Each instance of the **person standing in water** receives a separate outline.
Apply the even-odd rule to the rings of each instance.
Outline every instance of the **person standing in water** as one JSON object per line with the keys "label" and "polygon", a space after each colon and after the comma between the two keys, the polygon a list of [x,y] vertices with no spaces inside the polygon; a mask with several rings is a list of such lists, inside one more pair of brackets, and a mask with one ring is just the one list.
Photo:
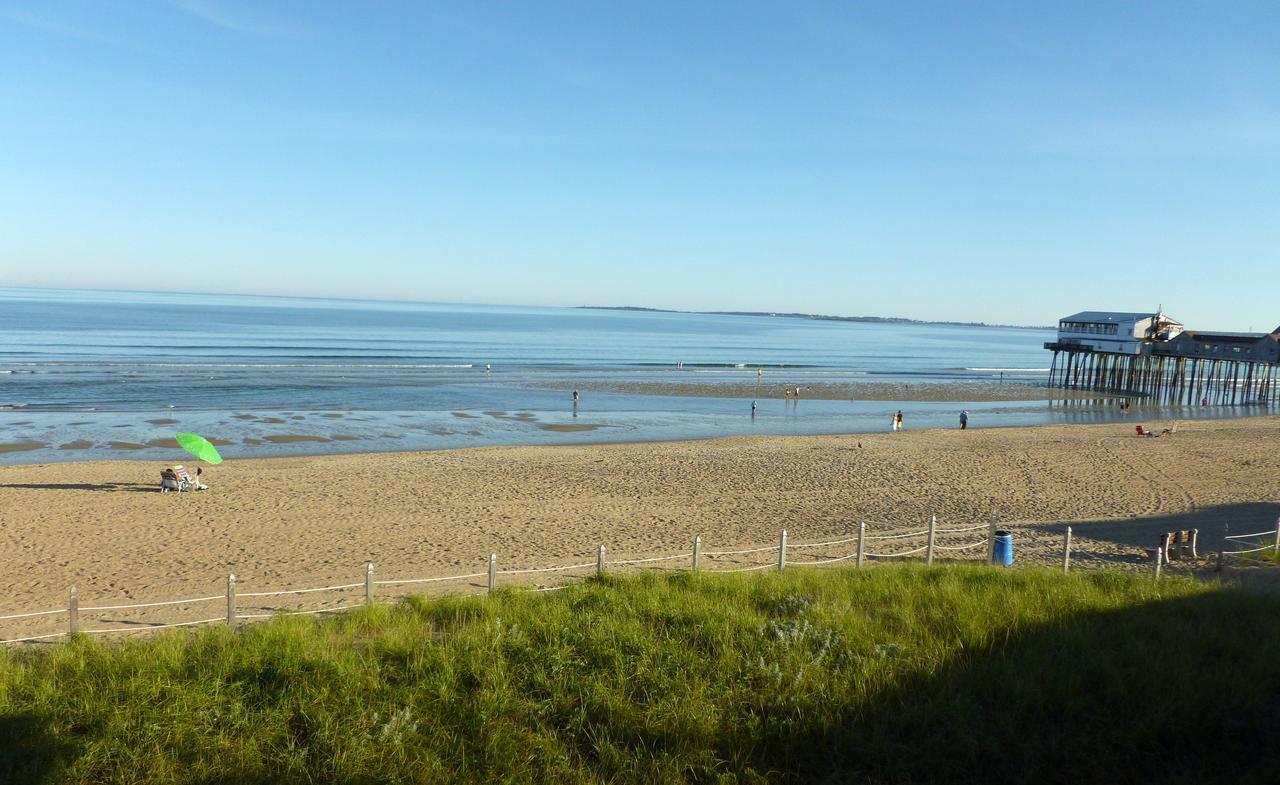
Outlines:
{"label": "person standing in water", "polygon": [[578,407],[580,400],[580,395],[579,390],[575,389],[572,394],[572,402],[575,409]]}
{"label": "person standing in water", "polygon": [[898,410],[895,415],[895,430],[901,431],[904,427],[902,411]]}
{"label": "person standing in water", "polygon": [[968,414],[967,410],[961,410],[959,417],[960,429],[965,430],[967,426],[968,418]]}
{"label": "person standing in water", "polygon": [[756,417],[757,403],[754,399],[751,404],[751,416],[753,420]]}

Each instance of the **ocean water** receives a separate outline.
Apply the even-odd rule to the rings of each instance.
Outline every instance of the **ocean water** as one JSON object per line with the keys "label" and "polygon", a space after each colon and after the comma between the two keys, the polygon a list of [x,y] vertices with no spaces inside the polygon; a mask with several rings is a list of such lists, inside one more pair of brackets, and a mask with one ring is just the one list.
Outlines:
{"label": "ocean water", "polygon": [[709,384],[754,382],[761,367],[769,384],[866,381],[1036,384],[1048,375],[1047,330],[955,326],[855,323],[785,318],[552,308],[426,304],[262,297],[0,288],[0,463],[155,456],[160,461],[181,457],[167,442],[177,431],[195,431],[220,441],[226,457],[515,444],[544,444],[712,437],[738,434],[845,433],[886,430],[890,411],[902,408],[908,427],[953,426],[959,408],[970,409],[973,427],[1109,419],[1110,409],[1034,402],[950,403],[805,400],[791,407],[776,398],[762,399],[754,419],[747,399],[589,392],[575,410],[567,391],[580,384],[651,381]]}

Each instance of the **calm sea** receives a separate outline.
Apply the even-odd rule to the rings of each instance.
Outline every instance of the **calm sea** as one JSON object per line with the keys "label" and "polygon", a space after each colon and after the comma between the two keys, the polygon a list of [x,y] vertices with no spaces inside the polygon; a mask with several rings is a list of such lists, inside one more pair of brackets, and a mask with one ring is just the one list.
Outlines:
{"label": "calm sea", "polygon": [[911,427],[951,426],[960,407],[971,410],[975,427],[1107,418],[1109,413],[1035,402],[954,404],[806,400],[789,408],[780,400],[762,400],[754,420],[744,399],[590,392],[575,412],[565,391],[579,383],[671,380],[677,362],[683,363],[682,382],[711,384],[754,380],[760,367],[771,381],[797,383],[864,381],[1037,383],[1046,377],[1048,330],[854,323],[782,318],[499,306],[473,306],[286,298],[0,288],[0,462],[139,457],[173,458],[165,442],[175,431],[192,430],[223,441],[226,456],[439,448],[491,444],[563,443],[706,437],[750,433],[834,433],[885,430],[889,412],[901,407]]}

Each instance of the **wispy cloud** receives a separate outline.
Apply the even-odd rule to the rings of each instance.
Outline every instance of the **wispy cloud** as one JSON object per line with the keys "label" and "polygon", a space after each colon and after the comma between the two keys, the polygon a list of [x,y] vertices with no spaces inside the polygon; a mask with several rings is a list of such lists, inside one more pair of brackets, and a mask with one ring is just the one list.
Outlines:
{"label": "wispy cloud", "polygon": [[127,46],[126,42],[94,31],[66,24],[57,20],[10,8],[0,8],[0,20],[4,20],[46,33],[53,35],[115,46]]}
{"label": "wispy cloud", "polygon": [[299,38],[309,34],[306,29],[265,20],[246,13],[236,12],[205,0],[174,0],[174,7],[189,15],[214,26],[243,35],[264,38]]}

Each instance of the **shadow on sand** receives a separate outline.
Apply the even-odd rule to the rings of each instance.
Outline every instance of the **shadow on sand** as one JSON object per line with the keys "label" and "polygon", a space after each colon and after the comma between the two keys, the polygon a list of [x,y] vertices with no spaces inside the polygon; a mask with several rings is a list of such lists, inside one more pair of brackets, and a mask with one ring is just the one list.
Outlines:
{"label": "shadow on sand", "polygon": [[[1200,551],[1221,550],[1226,525],[1230,527],[1230,534],[1242,534],[1274,529],[1280,516],[1280,503],[1241,503],[1216,506],[1179,513],[1138,518],[1070,522],[1074,536],[1098,540],[1132,547],[1137,554],[1144,548],[1157,546],[1161,533],[1185,530],[1198,529]],[[1065,528],[1064,524],[1041,524],[1028,527],[1040,531],[1060,535]]]}
{"label": "shadow on sand", "polygon": [[154,493],[159,491],[159,484],[119,483],[0,483],[0,487],[22,489],[51,490],[79,490],[117,492],[149,492]]}

